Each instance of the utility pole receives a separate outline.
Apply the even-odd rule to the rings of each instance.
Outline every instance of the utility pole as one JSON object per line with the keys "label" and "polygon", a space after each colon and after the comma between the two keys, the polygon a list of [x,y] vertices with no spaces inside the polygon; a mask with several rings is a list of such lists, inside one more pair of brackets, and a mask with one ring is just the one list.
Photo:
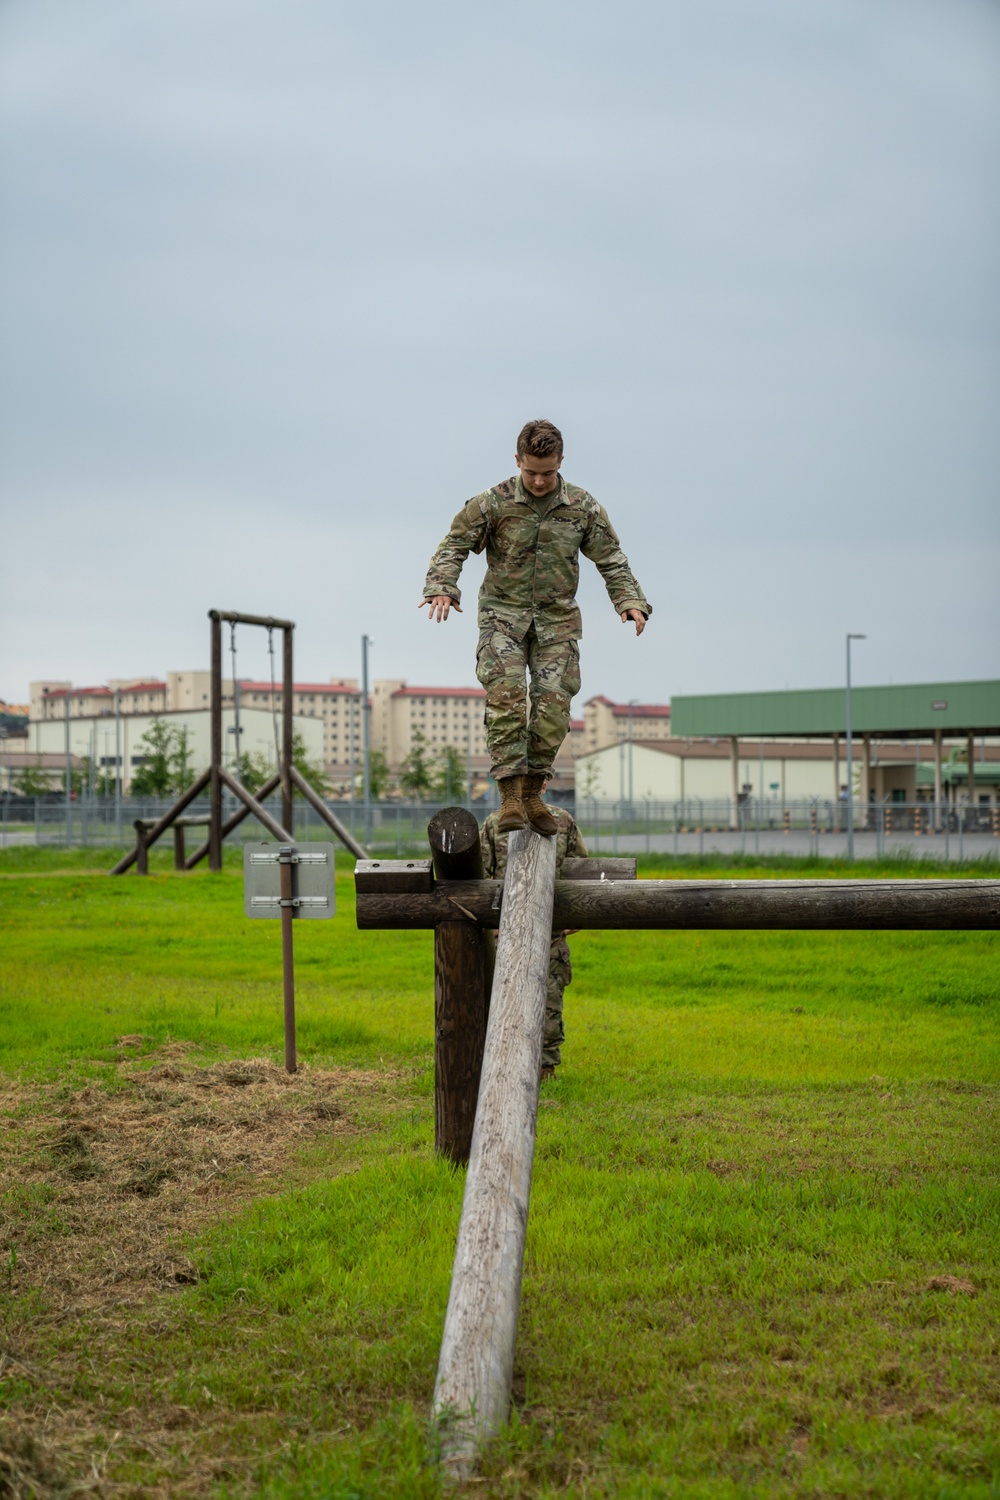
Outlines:
{"label": "utility pole", "polygon": [[867,635],[856,633],[847,633],[846,638],[846,747],[847,769],[847,858],[854,861],[853,767],[852,734],[851,674],[851,640],[865,640]]}
{"label": "utility pole", "polygon": [[71,813],[71,792],[72,788],[71,775],[70,728],[70,686],[65,688],[64,707],[65,737],[65,800],[66,822],[66,839],[67,847],[71,842],[72,832]]}
{"label": "utility pole", "polygon": [[370,721],[368,652],[371,643],[366,633],[362,638],[362,689],[363,797],[365,837],[364,843],[370,846],[371,838]]}
{"label": "utility pole", "polygon": [[120,688],[116,687],[114,694],[115,728],[115,810],[116,839],[117,843],[121,848],[122,836],[122,779]]}
{"label": "utility pole", "polygon": [[634,792],[633,781],[633,751],[632,714],[633,706],[638,700],[628,700],[628,793],[629,815],[631,819]]}
{"label": "utility pole", "polygon": [[471,793],[472,775],[471,766],[472,722],[473,701],[470,697],[466,702],[466,786],[465,801],[467,806],[471,805]]}

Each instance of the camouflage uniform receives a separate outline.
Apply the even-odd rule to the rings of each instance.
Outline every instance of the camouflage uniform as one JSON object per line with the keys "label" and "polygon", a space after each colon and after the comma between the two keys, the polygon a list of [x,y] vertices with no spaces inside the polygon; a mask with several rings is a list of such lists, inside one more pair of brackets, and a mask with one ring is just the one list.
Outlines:
{"label": "camouflage uniform", "polygon": [[[560,1048],[565,1038],[563,1019],[563,993],[572,976],[571,959],[565,933],[554,933],[551,946],[547,987],[542,1060],[543,1065],[558,1066],[561,1060]],[[492,812],[485,820],[480,831],[480,839],[486,878],[502,878],[506,869],[509,835],[497,832],[498,812]],[[576,822],[566,809],[552,804],[546,804],[557,821],[556,846],[556,871],[558,877],[566,856],[586,857],[588,852]]]}
{"label": "camouflage uniform", "polygon": [[[542,498],[525,491],[518,474],[471,499],[457,516],[431,561],[424,588],[425,599],[444,594],[459,603],[458,577],[468,553],[486,550],[488,567],[480,592],[476,675],[486,691],[485,725],[492,762],[491,773],[496,779],[528,773],[551,774],[552,762],[569,729],[570,703],[580,686],[579,646],[583,622],[575,598],[579,575],[579,552],[593,561],[600,571],[617,612],[638,607],[647,617],[651,610],[630,568],[605,511],[588,492],[559,478],[558,488]],[[530,714],[525,682],[525,668],[530,676]]]}

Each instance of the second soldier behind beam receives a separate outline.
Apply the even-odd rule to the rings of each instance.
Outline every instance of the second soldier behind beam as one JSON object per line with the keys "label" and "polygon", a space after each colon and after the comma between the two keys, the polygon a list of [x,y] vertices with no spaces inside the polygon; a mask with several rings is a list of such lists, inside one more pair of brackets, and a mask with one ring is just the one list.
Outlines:
{"label": "second soldier behind beam", "polygon": [[[567,941],[572,932],[557,931],[552,934],[547,978],[541,1074],[542,1078],[550,1078],[561,1061],[561,1047],[565,1039],[563,1012],[564,989],[572,979],[571,957]],[[499,813],[495,811],[488,815],[480,830],[480,844],[486,878],[503,879],[508,856],[509,835],[499,830]],[[560,877],[566,857],[586,857],[588,852],[578,825],[566,808],[555,805],[548,809],[556,822],[556,877]]]}
{"label": "second soldier behind beam", "polygon": [[430,606],[430,618],[443,622],[453,608],[461,612],[458,576],[469,553],[486,551],[488,567],[479,595],[479,632],[476,673],[486,693],[485,725],[492,772],[501,793],[498,830],[505,834],[530,824],[540,834],[555,835],[558,824],[540,794],[569,728],[571,700],[580,687],[579,644],[583,624],[576,600],[580,552],[599,568],[616,612],[641,635],[651,611],[605,511],[588,492],[562,478],[563,443],[560,431],[548,420],[527,422],[519,435],[515,454],[518,473],[476,496],[460,511],[430,563],[420,607]]}

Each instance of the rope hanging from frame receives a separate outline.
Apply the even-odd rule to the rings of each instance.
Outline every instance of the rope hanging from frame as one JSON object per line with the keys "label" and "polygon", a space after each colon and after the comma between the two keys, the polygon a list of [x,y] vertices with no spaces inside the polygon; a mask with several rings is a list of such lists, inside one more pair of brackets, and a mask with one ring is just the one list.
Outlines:
{"label": "rope hanging from frame", "polygon": [[270,663],[271,704],[272,722],[275,751],[276,767],[281,777],[282,790],[286,796],[290,796],[290,782],[287,768],[283,764],[281,755],[276,706],[276,688],[274,646],[274,627],[268,626],[268,647]]}
{"label": "rope hanging from frame", "polygon": [[234,721],[234,774],[237,780],[242,783],[241,764],[241,736],[239,694],[239,686],[237,672],[236,622],[230,622],[230,648],[232,667]]}

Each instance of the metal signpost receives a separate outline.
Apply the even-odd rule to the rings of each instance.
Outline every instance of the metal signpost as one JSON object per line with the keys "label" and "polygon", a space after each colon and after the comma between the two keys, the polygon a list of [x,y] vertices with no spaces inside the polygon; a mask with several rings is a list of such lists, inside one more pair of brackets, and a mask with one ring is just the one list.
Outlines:
{"label": "metal signpost", "polygon": [[292,923],[295,918],[328,919],[335,914],[335,866],[333,845],[328,842],[302,843],[247,843],[244,847],[244,903],[246,916],[250,918],[280,918],[282,923],[285,1054],[286,1072],[296,1072],[294,973]]}

